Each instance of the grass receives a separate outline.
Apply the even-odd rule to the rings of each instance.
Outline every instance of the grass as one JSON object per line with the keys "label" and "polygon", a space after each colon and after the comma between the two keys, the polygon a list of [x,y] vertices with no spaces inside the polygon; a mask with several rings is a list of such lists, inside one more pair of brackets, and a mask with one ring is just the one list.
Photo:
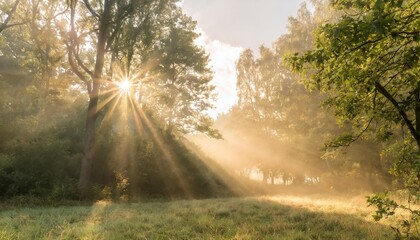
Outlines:
{"label": "grass", "polygon": [[98,202],[91,206],[64,207],[50,208],[20,208],[0,212],[0,239],[392,239],[394,235],[389,226],[372,222],[370,215],[374,209],[366,209],[364,200],[358,199],[339,199],[333,200],[322,198],[311,199],[303,197],[279,196],[273,197],[238,198],[202,200],[188,200],[164,202],[149,202],[126,204],[117,204],[106,202]]}

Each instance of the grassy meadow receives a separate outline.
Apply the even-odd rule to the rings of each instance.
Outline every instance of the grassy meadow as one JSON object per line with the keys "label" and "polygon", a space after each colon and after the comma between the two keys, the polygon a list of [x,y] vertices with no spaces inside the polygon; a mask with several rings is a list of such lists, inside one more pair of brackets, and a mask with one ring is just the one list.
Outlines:
{"label": "grassy meadow", "polygon": [[0,212],[0,239],[391,239],[395,236],[389,225],[373,222],[371,215],[374,208],[367,208],[363,197],[334,199],[319,197],[312,198],[295,196],[271,196],[265,197],[231,198],[222,199],[196,200],[162,201],[117,204],[104,201],[98,202],[91,206],[79,206],[48,208],[19,208],[11,209]]}

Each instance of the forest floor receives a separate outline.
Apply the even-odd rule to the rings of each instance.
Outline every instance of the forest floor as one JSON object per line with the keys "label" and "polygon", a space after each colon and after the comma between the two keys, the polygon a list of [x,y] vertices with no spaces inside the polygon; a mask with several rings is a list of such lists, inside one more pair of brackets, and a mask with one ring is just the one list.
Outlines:
{"label": "forest floor", "polygon": [[112,203],[104,201],[100,201],[90,206],[68,206],[45,208],[19,208],[0,211],[0,239],[390,239],[394,238],[394,234],[390,226],[391,222],[380,223],[374,222],[372,216],[376,208],[366,206],[366,202],[364,196],[333,198],[323,197],[291,196],[280,195],[276,196],[198,200],[160,201],[132,203]]}

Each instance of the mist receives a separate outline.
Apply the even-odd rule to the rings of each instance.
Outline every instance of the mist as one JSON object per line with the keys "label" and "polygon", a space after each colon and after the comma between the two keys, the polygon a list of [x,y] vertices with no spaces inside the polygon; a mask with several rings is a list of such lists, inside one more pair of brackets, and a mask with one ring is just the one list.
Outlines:
{"label": "mist", "polygon": [[386,160],[380,157],[380,145],[367,141],[361,141],[350,147],[332,150],[324,150],[324,142],[320,139],[305,137],[289,134],[281,138],[274,136],[241,117],[232,117],[233,113],[219,116],[214,126],[222,135],[222,139],[214,139],[201,134],[189,135],[188,139],[198,146],[201,153],[210,162],[214,162],[223,169],[224,173],[229,175],[237,180],[229,183],[234,185],[240,183],[253,187],[253,194],[263,193],[268,194],[314,194],[324,193],[331,196],[353,193],[355,196],[367,192],[384,190],[393,178],[386,171]]}

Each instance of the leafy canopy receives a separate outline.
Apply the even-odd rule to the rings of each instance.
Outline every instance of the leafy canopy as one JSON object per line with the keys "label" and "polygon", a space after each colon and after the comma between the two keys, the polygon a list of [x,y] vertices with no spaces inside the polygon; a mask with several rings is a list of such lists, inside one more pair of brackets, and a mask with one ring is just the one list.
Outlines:
{"label": "leafy canopy", "polygon": [[314,48],[301,55],[296,53],[289,59],[295,69],[306,73],[309,77],[305,85],[312,89],[319,89],[329,93],[329,98],[325,104],[334,107],[337,117],[342,120],[354,120],[355,127],[363,130],[371,126],[373,121],[380,124],[376,125],[377,133],[386,133],[382,136],[390,136],[382,129],[388,129],[391,124],[403,122],[416,142],[420,141],[419,130],[417,126],[419,119],[419,63],[419,28],[420,22],[419,1],[411,0],[402,1],[370,0],[358,1],[336,0],[332,2],[333,6],[342,12],[342,16],[337,22],[324,24],[316,33],[316,42]]}

